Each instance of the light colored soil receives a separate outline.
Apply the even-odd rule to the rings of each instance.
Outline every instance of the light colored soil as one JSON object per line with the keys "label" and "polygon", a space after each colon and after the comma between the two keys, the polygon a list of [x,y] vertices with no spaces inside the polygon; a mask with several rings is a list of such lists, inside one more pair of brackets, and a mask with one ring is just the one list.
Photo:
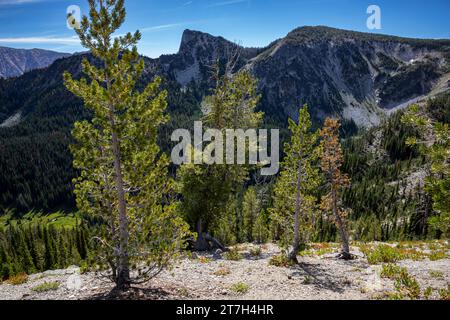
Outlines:
{"label": "light colored soil", "polygon": [[[336,253],[331,253],[320,256],[299,257],[300,264],[289,268],[269,266],[270,257],[281,252],[274,244],[264,245],[261,256],[256,258],[249,254],[250,245],[240,246],[244,259],[237,261],[226,260],[214,254],[196,253],[194,257],[181,259],[172,271],[165,271],[144,286],[133,290],[120,299],[188,299],[281,300],[345,300],[373,299],[394,291],[393,281],[380,277],[381,265],[370,265],[356,246],[351,250],[357,255],[358,259],[347,261],[336,259]],[[111,299],[109,294],[113,286],[93,273],[80,274],[78,267],[72,267],[65,270],[48,271],[44,273],[30,276],[27,283],[15,286],[6,283],[0,284],[0,300],[12,300],[29,299],[50,300]],[[450,282],[450,259],[434,261],[425,259],[418,261],[406,260],[396,263],[407,268],[409,273],[417,279],[423,291],[428,287],[434,288],[434,292],[431,298],[439,298],[437,290],[446,288]],[[60,282],[58,290],[38,293],[32,289],[43,282]],[[241,294],[233,291],[232,286],[238,283],[245,283],[248,287],[248,292]],[[226,271],[224,275],[218,275],[217,271]],[[207,259],[199,259],[200,255]]]}

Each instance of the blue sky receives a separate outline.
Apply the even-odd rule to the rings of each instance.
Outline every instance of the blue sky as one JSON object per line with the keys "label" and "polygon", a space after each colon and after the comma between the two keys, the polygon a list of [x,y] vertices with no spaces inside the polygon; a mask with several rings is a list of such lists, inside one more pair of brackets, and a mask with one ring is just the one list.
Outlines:
{"label": "blue sky", "polygon": [[[119,32],[141,30],[144,35],[138,49],[141,53],[151,57],[177,52],[180,42],[183,30],[187,28],[222,36],[230,40],[241,42],[244,46],[261,47],[285,35],[294,28],[305,25],[322,25],[366,32],[374,32],[366,27],[368,5],[374,4],[380,6],[382,29],[375,32],[408,37],[427,38],[450,38],[450,0],[260,0],[126,0],[127,20]],[[71,5],[79,5],[83,14],[87,14],[87,0],[0,0],[0,46],[20,48],[41,48],[67,52],[84,51],[74,37],[74,32],[66,27],[66,8]]]}

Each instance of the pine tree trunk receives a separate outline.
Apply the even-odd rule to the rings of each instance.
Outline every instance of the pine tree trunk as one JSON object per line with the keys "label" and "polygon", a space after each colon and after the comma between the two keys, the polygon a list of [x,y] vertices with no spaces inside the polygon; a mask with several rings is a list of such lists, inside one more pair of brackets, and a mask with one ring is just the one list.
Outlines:
{"label": "pine tree trunk", "polygon": [[301,181],[302,171],[302,165],[301,160],[298,163],[298,167],[297,186],[295,210],[294,219],[294,238],[291,252],[289,256],[290,260],[296,263],[298,262],[297,257],[300,245],[300,240],[299,227],[300,221],[301,199],[301,187],[302,179]]}
{"label": "pine tree trunk", "polygon": [[114,129],[115,124],[112,112],[110,114],[110,122],[112,130],[112,146],[114,162],[115,182],[118,199],[119,223],[119,259],[117,269],[116,288],[121,291],[126,291],[130,286],[131,282],[130,277],[129,262],[128,243],[129,239],[128,222],[123,179],[121,164],[121,157],[118,137]]}
{"label": "pine tree trunk", "polygon": [[197,221],[196,226],[197,238],[195,243],[194,248],[196,251],[207,251],[211,249],[211,248],[208,242],[204,236],[203,231],[202,221],[201,218]]}
{"label": "pine tree trunk", "polygon": [[348,236],[347,235],[344,224],[338,212],[337,201],[336,191],[332,186],[332,198],[333,214],[336,220],[336,221],[339,231],[342,244],[342,248],[341,257],[344,259],[351,259]]}

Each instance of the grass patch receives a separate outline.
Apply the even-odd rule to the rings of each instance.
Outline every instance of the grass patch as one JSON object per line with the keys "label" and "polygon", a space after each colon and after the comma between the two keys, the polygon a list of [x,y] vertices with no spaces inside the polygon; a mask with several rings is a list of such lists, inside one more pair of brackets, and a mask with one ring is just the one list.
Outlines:
{"label": "grass patch", "polygon": [[369,263],[369,264],[390,263],[394,263],[403,260],[409,259],[417,261],[425,259],[428,255],[414,248],[407,247],[404,245],[391,246],[386,244],[382,244],[374,247],[367,245],[361,245],[360,249],[365,255]]}
{"label": "grass patch", "polygon": [[445,287],[444,289],[440,289],[439,292],[440,299],[443,300],[449,301],[450,299],[450,283],[445,290]]}
{"label": "grass patch", "polygon": [[384,264],[382,267],[381,273],[380,275],[382,278],[395,279],[399,278],[402,273],[407,273],[407,269],[396,265],[394,264]]}
{"label": "grass patch", "polygon": [[444,277],[444,273],[440,271],[436,271],[432,270],[430,271],[429,272],[430,276],[434,278],[441,279]]}
{"label": "grass patch", "polygon": [[411,299],[418,299],[420,296],[420,287],[416,279],[408,274],[407,272],[402,272],[395,282],[395,287],[398,292],[410,298]]}
{"label": "grass patch", "polygon": [[236,293],[239,294],[244,294],[248,292],[250,288],[248,284],[241,282],[237,282],[239,283],[236,283],[231,286],[231,290]]}
{"label": "grass patch", "polygon": [[437,250],[439,251],[434,251],[429,254],[428,257],[430,261],[435,261],[440,260],[448,258],[447,257],[446,251],[442,250]]}
{"label": "grass patch", "polygon": [[387,278],[391,279],[395,281],[395,287],[397,292],[390,298],[395,298],[395,300],[402,299],[403,297],[407,297],[411,299],[418,299],[420,296],[420,286],[415,278],[409,274],[406,268],[398,266],[394,264],[384,264],[382,268],[380,276],[383,278]]}
{"label": "grass patch", "polygon": [[400,253],[399,249],[392,247],[388,245],[379,245],[374,248],[367,246],[361,246],[361,250],[366,256],[369,263],[370,264],[389,263],[393,263],[402,260],[403,256]]}
{"label": "grass patch", "polygon": [[19,273],[19,274],[12,276],[5,282],[12,285],[20,285],[26,283],[28,280],[28,275],[25,273]]}
{"label": "grass patch", "polygon": [[44,214],[39,212],[31,211],[19,217],[14,216],[12,212],[8,212],[0,217],[0,230],[6,228],[10,226],[16,226],[20,225],[26,227],[39,225],[52,226],[58,229],[66,228],[67,229],[73,229],[76,225],[80,223],[82,219],[80,218],[78,213],[66,213],[62,212],[62,211],[50,214]]}
{"label": "grass patch", "polygon": [[312,277],[307,275],[304,278],[302,283],[305,285],[309,285],[314,283],[314,281]]}
{"label": "grass patch", "polygon": [[33,288],[32,289],[32,290],[38,293],[40,293],[57,290],[59,288],[60,284],[59,282],[45,282]]}
{"label": "grass patch", "polygon": [[424,291],[424,295],[425,299],[428,299],[426,300],[430,299],[433,293],[433,288],[431,287],[427,287]]}

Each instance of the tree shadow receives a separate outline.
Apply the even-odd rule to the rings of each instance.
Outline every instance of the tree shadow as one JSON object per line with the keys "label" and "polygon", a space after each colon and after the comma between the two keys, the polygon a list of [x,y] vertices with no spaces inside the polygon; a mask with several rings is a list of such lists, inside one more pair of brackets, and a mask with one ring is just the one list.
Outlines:
{"label": "tree shadow", "polygon": [[115,289],[115,288],[111,290],[98,293],[86,298],[85,300],[101,301],[102,300],[165,300],[170,299],[174,293],[161,288],[151,288],[131,287],[128,291],[124,292],[119,291]]}
{"label": "tree shadow", "polygon": [[300,263],[292,267],[293,271],[292,276],[300,277],[300,276],[313,278],[310,284],[315,286],[320,289],[326,289],[335,292],[339,293],[343,293],[348,285],[341,281],[339,275],[334,274],[331,269],[318,264],[313,264],[305,262],[300,262]]}

